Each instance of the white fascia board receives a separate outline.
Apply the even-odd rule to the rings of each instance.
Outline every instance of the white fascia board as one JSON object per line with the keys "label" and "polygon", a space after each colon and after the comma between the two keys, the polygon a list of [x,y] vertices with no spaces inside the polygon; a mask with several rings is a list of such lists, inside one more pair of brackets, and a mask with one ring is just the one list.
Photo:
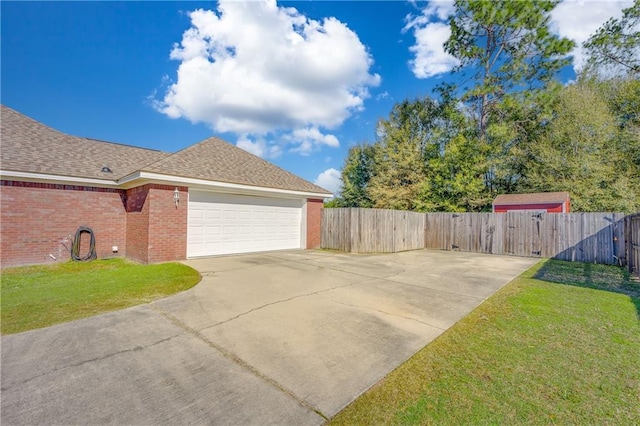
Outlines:
{"label": "white fascia board", "polygon": [[79,186],[86,186],[110,188],[120,188],[117,182],[110,180],[87,178],[83,178],[68,176],[46,174],[14,171],[0,170],[0,178],[7,180],[15,180],[31,182],[44,183],[59,184]]}
{"label": "white fascia board", "polygon": [[117,181],[99,179],[26,172],[0,170],[0,178],[8,180],[15,180],[33,182],[111,188],[127,189],[149,183],[155,183],[185,186],[196,189],[208,190],[220,192],[250,195],[291,198],[326,198],[334,195],[330,193],[319,193],[260,187],[222,182],[180,177],[147,172],[136,172]]}
{"label": "white fascia board", "polygon": [[186,186],[190,188],[237,194],[291,198],[326,198],[334,195],[331,193],[320,193],[261,187],[200,179],[181,177],[149,172],[136,172],[117,181],[121,187],[126,189],[148,183],[152,183],[167,184],[181,186]]}

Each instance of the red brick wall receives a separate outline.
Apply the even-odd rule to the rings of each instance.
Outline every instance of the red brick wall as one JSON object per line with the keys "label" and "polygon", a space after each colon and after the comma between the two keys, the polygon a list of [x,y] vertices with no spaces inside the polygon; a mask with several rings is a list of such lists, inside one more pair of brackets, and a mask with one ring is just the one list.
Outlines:
{"label": "red brick wall", "polygon": [[144,263],[148,262],[148,247],[149,217],[149,204],[147,201],[149,190],[149,185],[133,188],[126,191],[126,256]]}
{"label": "red brick wall", "polygon": [[[0,189],[1,214],[0,219],[0,258],[2,267],[47,263],[70,260],[70,254],[65,245],[70,248],[77,228],[82,225],[90,227],[94,231],[98,258],[125,256],[147,263],[184,259],[186,255],[186,241],[188,189],[180,186],[180,201],[177,208],[173,200],[174,186],[146,185],[128,190],[110,189],[65,185],[7,181],[3,180]],[[82,238],[82,255],[88,247],[88,235]],[[118,246],[118,253],[112,253],[112,246]]]}
{"label": "red brick wall", "polygon": [[[88,226],[94,231],[98,258],[125,256],[147,263],[186,259],[188,188],[179,186],[180,200],[177,206],[174,202],[174,186],[150,184],[126,190],[65,185],[7,181],[3,180],[0,189],[0,266],[4,267],[65,261],[71,258],[66,246],[71,248],[73,237],[79,226]],[[323,200],[310,198],[307,202],[307,249],[320,247]],[[85,254],[89,239],[85,234],[81,254]],[[118,246],[118,253],[112,253],[112,246]]]}
{"label": "red brick wall", "polygon": [[127,256],[145,263],[152,263],[186,259],[186,252],[187,208],[188,192],[187,187],[179,187],[180,199],[177,206],[174,201],[174,194],[175,186],[150,184],[130,189],[126,192],[127,208]]}
{"label": "red brick wall", "polygon": [[321,244],[321,231],[322,221],[323,199],[307,199],[307,222],[306,249],[319,248]]}
{"label": "red brick wall", "polygon": [[148,203],[150,200],[149,211],[149,227],[148,262],[154,263],[175,260],[181,260],[186,258],[187,233],[188,187],[178,187],[180,198],[179,204],[174,203],[174,194],[175,186],[159,185],[149,185]]}
{"label": "red brick wall", "polygon": [[[124,194],[123,190],[64,185],[8,181],[2,180],[0,188],[0,258],[2,267],[45,263],[70,260],[70,254],[64,246],[71,248],[73,237],[78,227],[82,225],[90,227],[95,233],[97,254],[99,258],[122,256],[126,250],[125,210],[123,203]],[[119,250],[117,254],[112,253],[111,246],[118,246]],[[86,234],[82,242],[88,241]],[[57,259],[51,259],[50,254]]]}

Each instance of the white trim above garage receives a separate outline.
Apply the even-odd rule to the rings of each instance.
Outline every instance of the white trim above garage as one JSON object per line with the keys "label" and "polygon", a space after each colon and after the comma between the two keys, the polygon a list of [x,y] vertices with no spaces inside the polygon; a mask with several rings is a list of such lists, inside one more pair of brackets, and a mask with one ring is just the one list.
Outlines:
{"label": "white trim above garage", "polygon": [[189,193],[187,227],[187,258],[217,255],[302,248],[304,231],[304,207],[307,201],[301,198],[295,199],[231,194],[191,189]]}
{"label": "white trim above garage", "polygon": [[168,185],[186,186],[190,188],[225,193],[251,195],[266,197],[289,198],[299,199],[304,198],[310,198],[321,199],[331,197],[333,193],[299,191],[276,188],[255,186],[182,177],[145,172],[137,172],[116,181],[112,180],[92,178],[83,178],[71,176],[54,175],[43,173],[24,172],[5,170],[0,170],[0,179],[71,185],[127,189],[153,183]]}
{"label": "white trim above garage", "polygon": [[137,172],[119,180],[118,183],[121,187],[126,189],[148,183],[155,183],[187,186],[191,189],[205,190],[235,194],[240,194],[284,198],[327,198],[334,195],[328,192],[312,192],[292,190],[268,187],[263,187],[225,182],[167,175],[149,172]]}

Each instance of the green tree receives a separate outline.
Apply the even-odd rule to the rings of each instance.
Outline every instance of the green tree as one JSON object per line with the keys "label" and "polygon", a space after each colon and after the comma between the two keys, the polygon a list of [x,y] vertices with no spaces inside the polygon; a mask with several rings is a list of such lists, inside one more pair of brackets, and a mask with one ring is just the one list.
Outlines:
{"label": "green tree", "polygon": [[563,89],[554,108],[555,116],[540,139],[530,147],[530,161],[526,164],[523,188],[533,191],[568,191],[571,195],[573,209],[579,211],[636,211],[640,206],[638,183],[634,178],[634,168],[627,153],[621,147],[623,130],[620,125],[619,120],[603,92],[603,88],[593,81],[582,81]]}
{"label": "green tree", "polygon": [[420,189],[418,211],[442,211],[449,212],[482,211],[492,202],[484,184],[484,175],[486,171],[486,147],[481,145],[478,138],[468,138],[461,132],[450,140],[446,145],[441,155],[429,159],[427,166],[427,178]]}
{"label": "green tree", "polygon": [[340,197],[336,198],[333,205],[337,207],[361,207],[365,208],[372,207],[373,203],[368,193],[368,188],[374,167],[374,159],[375,149],[372,145],[366,144],[361,144],[350,148],[342,171],[342,179],[343,183]]}
{"label": "green tree", "polygon": [[617,166],[618,172],[627,176],[631,184],[630,190],[635,196],[635,209],[640,211],[640,80],[629,76],[623,79],[617,78],[598,83],[602,91],[612,113],[615,117],[618,128],[618,136],[616,140],[617,160]]}
{"label": "green tree", "polygon": [[460,65],[453,72],[468,72],[471,82],[469,88],[465,88],[463,100],[469,103],[476,115],[480,137],[485,138],[492,114],[504,97],[520,93],[529,94],[538,90],[543,90],[561,68],[571,63],[567,55],[575,44],[568,39],[556,36],[549,29],[550,13],[558,2],[557,0],[518,1],[468,0],[456,0],[454,14],[450,21],[451,34],[445,45],[445,51],[460,60]]}
{"label": "green tree", "polygon": [[460,61],[460,65],[452,71],[464,82],[460,88],[462,98],[476,123],[477,134],[481,145],[486,146],[488,161],[484,179],[487,190],[492,195],[513,191],[517,188],[520,177],[520,160],[516,155],[520,144],[531,139],[526,130],[540,125],[530,119],[545,99],[547,91],[560,69],[570,63],[569,53],[575,44],[567,38],[560,38],[549,30],[550,14],[558,0],[522,1],[456,0],[454,13],[450,21],[451,34],[445,45],[445,50]]}
{"label": "green tree", "polygon": [[521,184],[527,162],[531,159],[530,148],[538,143],[555,116],[554,107],[562,90],[562,85],[556,82],[547,85],[546,89],[529,95],[526,99],[519,100],[515,97],[508,97],[502,100],[493,113],[493,121],[488,129],[488,140],[493,141],[486,149],[490,152],[486,155],[491,158],[490,175],[486,180],[493,193],[513,193],[522,192]]}
{"label": "green tree", "polygon": [[335,197],[328,200],[324,201],[323,206],[325,208],[336,208],[343,207],[341,204],[341,200],[339,197]]}
{"label": "green tree", "polygon": [[378,139],[375,145],[375,170],[371,177],[368,191],[374,207],[404,210],[415,210],[418,205],[418,196],[420,188],[426,176],[425,158],[430,131],[433,127],[431,121],[431,112],[437,110],[438,106],[436,102],[427,98],[423,100],[404,101],[394,106],[388,119],[383,119],[379,121],[377,128]]}
{"label": "green tree", "polygon": [[378,139],[375,145],[375,156],[374,169],[369,187],[369,195],[375,207],[424,211],[479,211],[489,205],[491,200],[484,184],[484,175],[486,171],[486,145],[477,138],[471,121],[447,87],[440,87],[440,99],[428,98],[402,102],[395,105],[388,119],[380,121],[378,127]]}
{"label": "green tree", "polygon": [[587,66],[600,74],[609,75],[625,75],[640,76],[640,0],[635,0],[633,5],[623,11],[623,15],[620,19],[611,18],[594,33],[584,45],[588,56]]}

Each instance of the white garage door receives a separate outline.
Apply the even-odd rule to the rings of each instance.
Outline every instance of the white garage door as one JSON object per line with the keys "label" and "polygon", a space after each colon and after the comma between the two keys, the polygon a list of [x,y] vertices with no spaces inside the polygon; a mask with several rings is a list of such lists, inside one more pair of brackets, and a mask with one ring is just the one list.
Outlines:
{"label": "white garage door", "polygon": [[187,257],[191,257],[287,249],[301,248],[301,236],[302,200],[230,195],[201,191],[189,190],[187,243]]}

